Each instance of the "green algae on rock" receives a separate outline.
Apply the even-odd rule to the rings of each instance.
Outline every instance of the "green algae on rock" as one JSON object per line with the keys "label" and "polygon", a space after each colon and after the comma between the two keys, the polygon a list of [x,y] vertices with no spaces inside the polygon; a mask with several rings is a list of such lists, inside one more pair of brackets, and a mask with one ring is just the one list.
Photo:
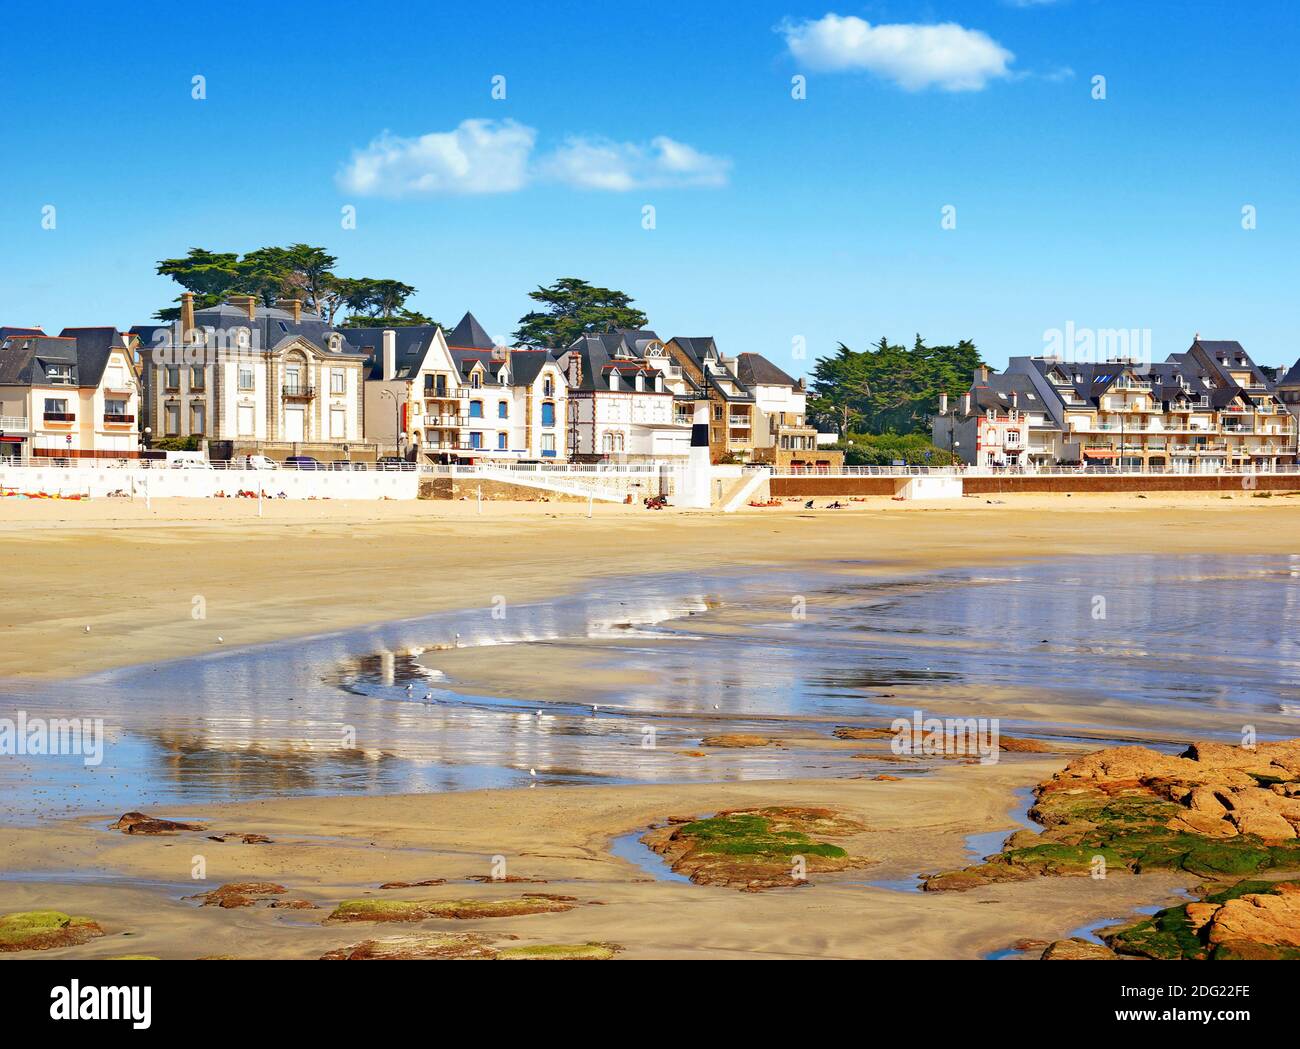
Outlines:
{"label": "green algae on rock", "polygon": [[427,900],[415,901],[376,899],[353,899],[340,902],[326,920],[330,922],[414,922],[432,918],[465,919],[492,918],[563,912],[573,909],[575,903],[568,900],[557,900],[534,895],[520,898],[489,900],[460,899],[456,900]]}
{"label": "green algae on rock", "polygon": [[1101,869],[1130,871],[1173,870],[1221,880],[1272,871],[1300,870],[1300,798],[1294,796],[1293,786],[1300,784],[1300,741],[1261,744],[1252,749],[1198,743],[1178,758],[1139,747],[1110,748],[1078,759],[1034,790],[1037,800],[1029,815],[1046,828],[1041,833],[1019,832],[1010,836],[1002,851],[978,865],[928,876],[923,887],[930,891],[958,890],[1045,875],[1086,875]]}
{"label": "green algae on rock", "polygon": [[1105,940],[1117,953],[1163,960],[1300,960],[1300,881],[1243,880],[1228,888],[1208,894],[1203,900],[1165,909],[1136,924],[1108,935]]}
{"label": "green algae on rock", "polygon": [[686,874],[693,883],[735,886],[747,891],[808,884],[799,874],[850,869],[867,865],[872,861],[851,855],[844,847],[811,836],[847,838],[866,832],[864,826],[829,809],[773,806],[764,808],[723,811],[712,817],[681,822],[649,832],[641,841],[664,858],[675,872]]}
{"label": "green algae on rock", "polygon": [[[224,884],[208,892],[185,898],[203,900],[203,906],[218,906],[227,909],[252,906],[258,903],[267,903],[270,898],[288,892],[285,887],[276,883],[264,882],[237,882]],[[306,900],[296,902],[306,904]]]}
{"label": "green algae on rock", "polygon": [[497,956],[498,960],[608,960],[613,958],[623,949],[620,945],[600,942],[588,942],[577,944],[548,944],[511,947],[498,951]]}
{"label": "green algae on rock", "polygon": [[493,959],[497,952],[483,938],[474,934],[415,933],[405,935],[366,940],[356,944],[336,949],[324,954],[320,960],[409,960],[432,959]]}
{"label": "green algae on rock", "polygon": [[83,944],[104,934],[98,923],[88,917],[70,916],[55,909],[23,912],[12,912],[0,916],[0,952],[14,952],[28,950],[45,950]]}

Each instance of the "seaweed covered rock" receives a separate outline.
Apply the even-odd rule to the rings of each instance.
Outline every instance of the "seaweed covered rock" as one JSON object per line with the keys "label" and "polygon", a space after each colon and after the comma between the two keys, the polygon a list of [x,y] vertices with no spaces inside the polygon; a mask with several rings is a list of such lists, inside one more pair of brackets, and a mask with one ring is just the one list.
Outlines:
{"label": "seaweed covered rock", "polygon": [[1117,953],[1166,960],[1300,959],[1300,881],[1245,880],[1225,889],[1208,894],[1204,900],[1162,910],[1149,918],[1107,936],[1107,942]]}
{"label": "seaweed covered rock", "polygon": [[571,898],[555,899],[536,894],[523,897],[491,900],[462,899],[454,900],[423,900],[355,899],[342,901],[326,919],[330,922],[413,922],[436,918],[470,920],[475,919],[520,916],[569,911],[576,905]]}
{"label": "seaweed covered rock", "polygon": [[1035,789],[1036,801],[1029,815],[1045,828],[1038,836],[1015,834],[1000,853],[975,866],[930,876],[924,884],[929,891],[960,889],[1042,875],[1083,875],[1105,870],[1180,870],[1222,881],[1273,871],[1300,870],[1300,797],[1293,796],[1300,783],[1300,746],[1290,741],[1260,744],[1254,749],[1199,743],[1178,757],[1135,746],[1110,748],[1079,758]]}
{"label": "seaweed covered rock", "polygon": [[71,916],[57,910],[40,910],[39,911],[13,912],[0,915],[0,952],[15,952],[29,950],[45,950],[83,944],[104,934],[99,924],[87,917]]}
{"label": "seaweed covered rock", "polygon": [[1047,946],[1041,956],[1041,960],[1117,960],[1118,955],[1107,946],[1091,942],[1081,938],[1076,937],[1068,939],[1055,941]]}
{"label": "seaweed covered rock", "polygon": [[641,841],[666,859],[673,870],[686,875],[695,883],[733,886],[749,891],[806,884],[805,874],[820,871],[837,871],[870,865],[866,857],[852,856],[844,846],[818,839],[828,838],[849,839],[866,831],[866,827],[827,808],[775,807],[724,811],[708,818],[680,822],[648,833]]}
{"label": "seaweed covered rock", "polygon": [[497,960],[610,960],[624,948],[616,944],[597,942],[575,944],[548,944],[510,947],[498,951]]}
{"label": "seaweed covered rock", "polygon": [[498,953],[483,938],[473,934],[416,933],[405,935],[365,940],[353,945],[335,949],[323,955],[321,960],[410,960],[433,959],[493,959]]}

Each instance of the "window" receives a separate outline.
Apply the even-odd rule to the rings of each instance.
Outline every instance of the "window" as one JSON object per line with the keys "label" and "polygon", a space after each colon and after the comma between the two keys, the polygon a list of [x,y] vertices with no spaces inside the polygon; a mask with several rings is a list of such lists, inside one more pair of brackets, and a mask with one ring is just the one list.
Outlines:
{"label": "window", "polygon": [[249,392],[254,390],[254,371],[252,365],[245,365],[241,364],[238,368],[238,390],[244,392]]}
{"label": "window", "polygon": [[201,404],[190,404],[190,433],[196,435],[203,435],[206,433],[205,426],[205,405]]}
{"label": "window", "polygon": [[52,384],[71,384],[72,378],[72,370],[70,365],[64,364],[48,364],[45,368],[46,378]]}
{"label": "window", "polygon": [[554,384],[551,378],[544,379],[543,390],[543,396],[550,397],[554,395]]}
{"label": "window", "polygon": [[500,401],[498,404],[498,418],[504,419],[508,418],[509,413],[508,406],[508,402],[504,401]]}
{"label": "window", "polygon": [[507,450],[507,434],[503,432],[499,432],[497,436],[497,446],[498,450]]}
{"label": "window", "polygon": [[483,446],[482,440],[483,434],[477,431],[470,432],[470,445],[471,449],[481,449]]}
{"label": "window", "polygon": [[285,393],[291,395],[304,393],[301,367],[296,365],[286,367],[285,374]]}
{"label": "window", "polygon": [[200,366],[192,366],[190,369],[190,389],[193,391],[201,391],[205,389],[205,369]]}
{"label": "window", "polygon": [[555,425],[555,404],[552,402],[543,402],[541,409],[541,423],[543,427],[551,427]]}
{"label": "window", "polygon": [[180,430],[180,406],[177,404],[167,404],[165,412],[165,427],[167,435],[178,435]]}
{"label": "window", "polygon": [[173,366],[167,366],[165,369],[165,385],[167,390],[178,390],[180,384],[179,371],[179,367]]}
{"label": "window", "polygon": [[471,401],[469,406],[471,418],[483,418],[483,401]]}
{"label": "window", "polygon": [[346,393],[346,381],[344,369],[337,369],[331,369],[331,394],[340,395]]}
{"label": "window", "polygon": [[475,389],[481,388],[481,374],[476,372],[471,376],[471,387]]}
{"label": "window", "polygon": [[59,398],[45,398],[44,403],[44,412],[48,415],[52,414],[59,415],[67,414],[67,408],[68,400]]}
{"label": "window", "polygon": [[542,435],[541,443],[542,453],[545,456],[554,456],[556,452],[556,435],[547,433]]}
{"label": "window", "polygon": [[107,369],[107,384],[110,389],[122,389],[125,385],[125,373],[123,368],[117,364]]}
{"label": "window", "polygon": [[713,418],[716,420],[722,420],[723,416],[723,407],[720,405],[715,405],[713,409]]}
{"label": "window", "polygon": [[331,408],[330,417],[330,437],[336,439],[340,439],[346,437],[346,410],[340,407],[338,408]]}
{"label": "window", "polygon": [[128,402],[123,399],[105,399],[104,413],[106,418],[119,417],[125,417],[128,413]]}
{"label": "window", "polygon": [[238,436],[245,437],[255,437],[255,411],[253,405],[239,405],[237,409],[237,420]]}

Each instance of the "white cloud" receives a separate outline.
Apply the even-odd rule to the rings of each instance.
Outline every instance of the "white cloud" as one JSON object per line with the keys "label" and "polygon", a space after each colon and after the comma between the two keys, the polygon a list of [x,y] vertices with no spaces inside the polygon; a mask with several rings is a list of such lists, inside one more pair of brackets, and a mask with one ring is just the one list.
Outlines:
{"label": "white cloud", "polygon": [[665,136],[655,137],[646,145],[573,135],[550,152],[535,156],[537,130],[512,121],[465,120],[454,130],[407,138],[385,132],[363,149],[356,150],[336,178],[340,188],[357,195],[395,197],[418,195],[502,193],[520,190],[538,179],[577,188],[619,192],[643,188],[725,186],[731,162]]}
{"label": "white cloud", "polygon": [[582,189],[625,191],[639,188],[718,187],[726,184],[731,161],[701,152],[688,145],[664,136],[657,136],[647,145],[596,138],[571,137],[560,147],[538,162],[541,177]]}
{"label": "white cloud", "polygon": [[469,119],[450,132],[435,132],[412,138],[397,137],[386,131],[363,149],[355,151],[337,177],[341,188],[360,195],[393,197],[420,194],[475,194],[510,192],[522,188],[528,180],[528,164],[536,138],[535,130],[510,120],[498,121]]}
{"label": "white cloud", "polygon": [[869,71],[914,92],[931,86],[950,91],[982,90],[990,80],[1007,77],[1014,55],[986,34],[954,23],[930,24],[872,24],[858,17],[829,14],[820,19],[786,23],[780,27],[792,55],[810,69],[825,71]]}

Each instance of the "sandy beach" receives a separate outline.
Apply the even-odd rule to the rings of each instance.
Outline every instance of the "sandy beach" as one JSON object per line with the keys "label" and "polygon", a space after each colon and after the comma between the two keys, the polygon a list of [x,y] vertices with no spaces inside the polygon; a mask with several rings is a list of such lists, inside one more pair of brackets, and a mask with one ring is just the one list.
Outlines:
{"label": "sandy beach", "polygon": [[[992,765],[950,763],[927,775],[620,786],[570,786],[389,796],[280,798],[154,813],[203,824],[204,830],[150,838],[106,829],[119,811],[0,830],[0,913],[51,908],[96,918],[106,935],[88,944],[47,952],[50,956],[191,958],[201,956],[314,958],[373,936],[376,929],[324,921],[342,899],[501,899],[534,890],[574,897],[570,910],[522,917],[425,922],[421,928],[478,933],[505,944],[616,942],[623,957],[985,957],[1023,939],[1058,940],[1080,927],[1170,902],[1195,879],[1175,874],[1045,879],[954,893],[899,891],[918,874],[970,863],[967,836],[1017,830],[1017,793],[1063,767],[1065,754],[1013,754]],[[927,505],[874,500],[837,511],[805,511],[801,503],[731,515],[648,511],[557,503],[377,503],[266,503],[262,519],[243,501],[129,503],[0,501],[0,554],[6,593],[0,678],[55,679],[215,650],[336,630],[446,609],[486,606],[499,594],[518,604],[581,591],[586,583],[650,571],[733,568],[750,571],[848,561],[882,574],[1075,555],[1141,553],[1290,554],[1300,517],[1300,500],[1241,496],[1033,496]],[[813,876],[808,887],[756,893],[659,879],[610,850],[613,840],[674,817],[700,817],[728,807],[827,806],[865,825],[856,849],[871,861],[864,869]],[[188,896],[241,881],[274,881],[315,909],[202,907]],[[523,666],[506,659],[497,667],[501,690],[525,693],[541,679],[558,689],[575,669],[560,659]],[[446,880],[419,890],[379,890],[384,882]],[[525,883],[482,882],[496,863]],[[213,835],[262,834],[269,842],[213,841]],[[486,686],[493,671],[462,665],[462,673]],[[207,606],[205,620],[190,616],[196,596]]]}

